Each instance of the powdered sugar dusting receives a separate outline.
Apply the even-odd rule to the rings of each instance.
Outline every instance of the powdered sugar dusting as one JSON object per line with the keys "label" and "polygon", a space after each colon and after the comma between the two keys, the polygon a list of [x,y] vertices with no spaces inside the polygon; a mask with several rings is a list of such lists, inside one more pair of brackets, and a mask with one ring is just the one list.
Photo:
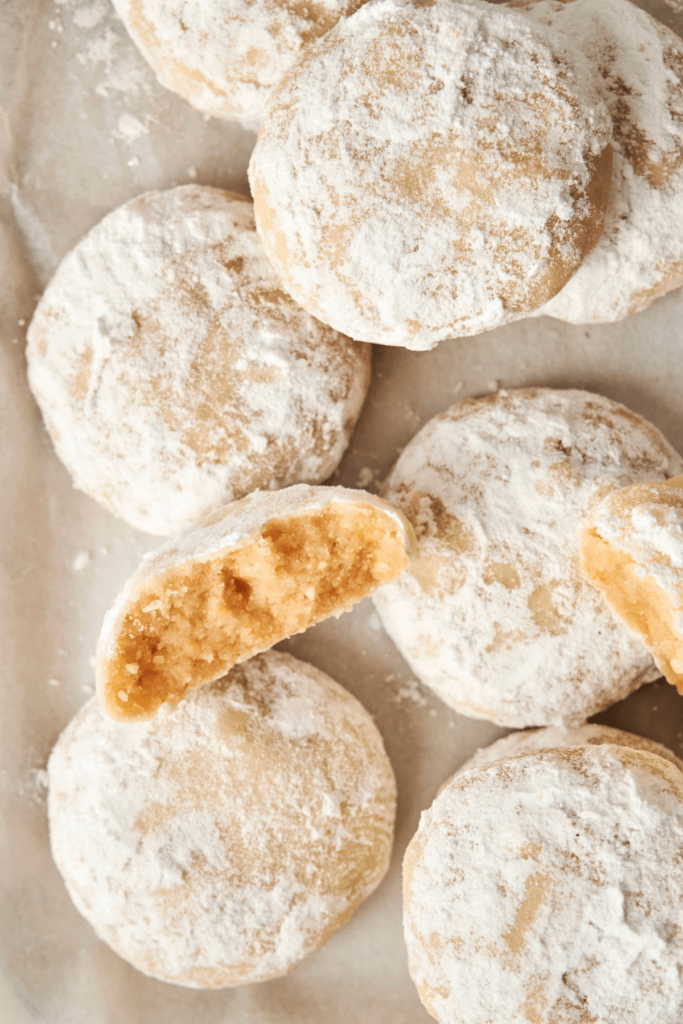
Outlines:
{"label": "powdered sugar dusting", "polygon": [[549,0],[530,4],[522,0],[521,6],[531,18],[564,33],[587,56],[593,68],[596,85],[614,120],[614,174],[605,230],[599,243],[563,291],[538,311],[571,323],[611,322],[648,307],[655,298],[683,283],[683,234],[680,227],[683,216],[683,44],[678,36],[628,0],[575,0],[570,4]]}
{"label": "powdered sugar dusting", "polygon": [[194,185],[138,197],[113,212],[91,231],[63,261],[37,309],[28,334],[29,379],[59,454],[79,487],[121,518],[150,533],[169,534],[184,528],[211,509],[259,487],[272,488],[302,481],[319,482],[331,474],[340,460],[361,407],[369,381],[370,350],[335,333],[298,308],[283,292],[263,253],[254,229],[251,203],[229,193]]}
{"label": "powdered sugar dusting", "polygon": [[276,0],[114,0],[114,5],[134,41],[154,70],[161,84],[184,97],[200,111],[213,117],[238,119],[252,125],[257,123],[272,89],[307,44],[331,28],[340,18],[353,13],[363,0],[314,0],[306,4],[283,4]]}
{"label": "powdered sugar dusting", "polygon": [[445,337],[477,333],[519,317],[557,292],[598,237],[606,198],[591,182],[609,183],[610,119],[592,84],[585,60],[557,35],[513,12],[476,1],[417,4],[406,0],[373,0],[318,41],[285,77],[269,103],[249,169],[259,228],[267,251],[291,294],[313,314],[355,338],[428,350]]}
{"label": "powdered sugar dusting", "polygon": [[144,972],[191,987],[216,987],[285,974],[304,956],[317,949],[379,882],[389,865],[395,804],[395,782],[378,733],[361,704],[323,673],[287,655],[272,652],[256,658],[187,700],[174,714],[149,724],[122,726],[111,722],[91,700],[64,731],[49,761],[49,809],[53,854],[78,908],[113,949]]}
{"label": "powdered sugar dusting", "polygon": [[540,752],[507,759],[455,778],[424,815],[405,858],[405,933],[411,974],[426,1005],[442,1024],[489,1024],[494,1021],[524,1024],[535,1021],[589,1022],[677,1024],[683,1011],[683,937],[677,918],[683,895],[683,777],[678,769],[653,754],[608,745]]}
{"label": "powdered sugar dusting", "polygon": [[682,461],[653,426],[609,399],[584,392],[528,389],[460,403],[430,421],[405,448],[387,482],[384,495],[411,520],[418,536],[418,554],[402,577],[377,592],[373,599],[384,625],[417,676],[452,707],[465,714],[512,726],[582,721],[657,675],[648,654],[580,573],[577,530],[587,512],[609,491],[634,481],[670,477],[681,471]]}

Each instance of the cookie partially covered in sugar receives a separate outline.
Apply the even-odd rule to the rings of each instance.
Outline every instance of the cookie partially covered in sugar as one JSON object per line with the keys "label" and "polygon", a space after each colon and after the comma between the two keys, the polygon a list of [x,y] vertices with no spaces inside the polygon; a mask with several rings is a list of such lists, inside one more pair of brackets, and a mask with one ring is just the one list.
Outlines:
{"label": "cookie partially covered in sugar", "polygon": [[38,305],[28,333],[29,380],[57,452],[78,488],[136,528],[164,536],[186,529],[206,513],[255,489],[322,482],[337,468],[359,414],[370,381],[370,350],[315,320],[288,297],[269,264],[255,230],[252,201],[235,194],[203,186],[184,186],[137,197],[112,212],[90,231],[64,259]]}
{"label": "cookie partially covered in sugar", "polygon": [[607,744],[547,750],[510,757],[456,776],[424,814],[404,858],[404,929],[410,972],[426,1009],[442,1024],[507,1024],[608,1022],[612,1024],[679,1024],[683,1010],[683,934],[680,927],[680,908],[683,902],[683,773],[667,760],[646,751]]}
{"label": "cookie partially covered in sugar", "polygon": [[321,38],[290,70],[274,93],[262,124],[249,169],[258,228],[270,259],[293,297],[314,315],[355,339],[428,350],[447,337],[476,334],[525,315],[558,292],[598,241],[603,226],[611,179],[611,122],[583,56],[562,37],[518,13],[477,0],[459,3],[448,0],[373,0]]}
{"label": "cookie partially covered in sugar", "polygon": [[514,727],[579,722],[625,696],[658,674],[643,646],[605,604],[581,573],[577,531],[587,513],[610,491],[638,480],[669,477],[681,472],[683,462],[652,424],[612,400],[582,391],[531,388],[460,402],[427,423],[403,451],[382,493],[413,522],[419,545],[409,571],[374,597],[382,623],[417,676],[457,712]]}
{"label": "cookie partially covered in sugar", "polygon": [[407,567],[414,544],[413,530],[403,515],[383,500],[365,492],[341,488],[298,485],[278,492],[257,492],[212,514],[187,533],[176,537],[145,561],[130,579],[105,617],[97,649],[97,691],[104,710],[114,718],[129,721],[151,717],[162,707],[175,705],[190,689],[219,678],[234,665],[325,618],[339,614],[383,584],[393,580]]}
{"label": "cookie partially covered in sugar", "polygon": [[352,14],[364,0],[319,0],[311,4],[285,3],[279,0],[170,0],[112,0],[135,44],[156,74],[160,84],[187,100],[204,115],[243,122],[248,128],[256,126],[273,88],[305,47],[327,31],[341,18]]}
{"label": "cookie partially covered in sugar", "polygon": [[513,0],[510,6],[527,14],[531,19],[560,32],[587,56],[593,71],[595,84],[613,119],[614,172],[604,231],[597,245],[562,291],[534,314],[544,314],[575,324],[612,322],[646,309],[656,298],[683,284],[683,43],[677,35],[629,0],[574,0],[570,4],[556,0]]}
{"label": "cookie partially covered in sugar", "polygon": [[456,776],[502,759],[549,748],[584,746],[597,746],[609,744],[637,749],[654,754],[668,761],[683,771],[683,761],[663,745],[653,740],[603,725],[586,723],[575,727],[556,726],[511,733],[488,746],[480,749],[458,769]]}
{"label": "cookie partially covered in sugar", "polygon": [[286,654],[270,652],[232,670],[228,676],[192,694],[174,714],[124,728],[110,720],[91,699],[61,734],[48,763],[50,836],[53,856],[76,906],[104,941],[141,972],[163,980],[196,988],[215,988],[264,980],[285,974],[327,941],[381,881],[388,868],[392,846],[396,796],[395,779],[378,730],[360,702],[322,672]]}
{"label": "cookie partially covered in sugar", "polygon": [[581,566],[586,578],[599,589],[610,606],[647,647],[663,675],[683,694],[683,475],[664,482],[639,483],[608,495],[589,515],[580,532]]}

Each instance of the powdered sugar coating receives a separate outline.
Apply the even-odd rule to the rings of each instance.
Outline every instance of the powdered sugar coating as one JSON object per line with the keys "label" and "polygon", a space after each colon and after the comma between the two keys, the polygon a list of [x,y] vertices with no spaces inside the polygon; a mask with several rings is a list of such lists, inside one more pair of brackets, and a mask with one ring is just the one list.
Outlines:
{"label": "powdered sugar coating", "polygon": [[133,40],[153,69],[162,85],[183,97],[204,114],[215,117],[240,120],[250,127],[256,127],[272,89],[306,45],[330,29],[340,18],[352,13],[364,0],[315,0],[305,3],[286,3],[280,0],[125,0],[112,0]]}
{"label": "powdered sugar coating", "polygon": [[614,174],[604,233],[596,247],[562,291],[534,315],[546,314],[571,323],[596,323],[616,321],[646,308],[659,296],[683,284],[683,44],[678,36],[628,0],[574,0],[570,4],[551,0],[521,0],[510,5],[527,13],[533,20],[561,32],[586,55],[593,68],[596,87],[613,117]]}
{"label": "powdered sugar coating", "polygon": [[388,867],[392,844],[396,793],[394,777],[378,731],[360,703],[324,673],[285,654],[273,652],[258,657],[187,699],[173,715],[130,727],[113,723],[91,699],[63,732],[49,760],[49,817],[53,856],[78,909],[113,950],[143,972],[184,986],[213,988],[261,980],[287,973],[304,957],[319,948],[381,881]]}
{"label": "powdered sugar coating", "polygon": [[461,713],[515,727],[580,722],[657,676],[650,658],[639,642],[610,610],[580,572],[577,531],[585,515],[610,491],[633,481],[670,478],[681,471],[682,461],[652,424],[607,398],[576,390],[526,389],[458,403],[426,424],[403,451],[382,493],[411,520],[418,537],[418,551],[408,571],[373,597],[382,622],[413,671],[447,703]]}
{"label": "powdered sugar coating", "polygon": [[339,463],[364,400],[370,377],[370,350],[338,334],[299,308],[283,291],[264,254],[254,228],[252,203],[243,197],[207,187],[185,186],[140,196],[107,215],[63,261],[38,306],[28,333],[29,380],[59,455],[73,476],[75,485],[135,527],[153,534],[172,534],[188,527],[205,513],[256,488],[282,487],[302,481],[317,483],[329,476]]}
{"label": "powdered sugar coating", "polygon": [[632,748],[654,754],[668,761],[683,772],[683,761],[661,744],[653,740],[606,726],[587,723],[577,727],[568,727],[558,726],[512,733],[479,750],[458,769],[456,775],[478,768],[502,759],[530,752],[553,748],[581,746],[592,746],[608,744]]}
{"label": "powdered sugar coating", "polygon": [[611,175],[610,119],[593,86],[585,60],[557,35],[515,13],[481,2],[372,0],[310,48],[285,76],[271,99],[249,167],[257,224],[267,252],[290,294],[317,317],[357,339],[427,350],[446,337],[478,333],[524,315],[557,292],[599,238]]}
{"label": "powdered sugar coating", "polygon": [[530,1024],[583,1024],[608,1021],[612,1024],[677,1024],[683,1011],[683,935],[679,923],[683,894],[683,777],[677,768],[653,754],[613,745],[548,750],[506,759],[456,777],[424,815],[404,861],[404,923],[410,970],[425,1005],[441,1024]]}

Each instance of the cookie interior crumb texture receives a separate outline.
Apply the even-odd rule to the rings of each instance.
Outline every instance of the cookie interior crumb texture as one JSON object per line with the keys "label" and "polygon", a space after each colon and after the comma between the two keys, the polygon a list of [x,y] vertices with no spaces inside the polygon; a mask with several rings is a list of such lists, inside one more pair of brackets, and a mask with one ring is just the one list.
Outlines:
{"label": "cookie interior crumb texture", "polygon": [[389,867],[397,793],[392,769],[373,719],[354,697],[321,671],[286,654],[269,651],[236,668],[226,677],[194,693],[171,715],[125,727],[107,717],[93,698],[63,731],[49,760],[49,818],[52,853],[76,906],[104,941],[138,970],[166,981],[195,988],[215,988],[261,981],[288,973],[305,957],[319,949],[378,885]]}
{"label": "cookie interior crumb texture", "polygon": [[360,498],[356,501],[334,502],[288,516],[269,519],[245,542],[219,550],[209,558],[186,560],[146,581],[133,592],[98,660],[98,687],[106,710],[116,718],[129,719],[151,716],[161,705],[177,703],[189,689],[220,677],[235,664],[332,615],[340,614],[379,586],[395,579],[407,566],[406,530],[398,518]]}
{"label": "cookie interior crumb texture", "polygon": [[600,589],[605,599],[618,615],[642,640],[667,680],[683,694],[683,475],[668,481],[635,485],[609,495],[593,513],[580,533],[582,569],[588,580]]}

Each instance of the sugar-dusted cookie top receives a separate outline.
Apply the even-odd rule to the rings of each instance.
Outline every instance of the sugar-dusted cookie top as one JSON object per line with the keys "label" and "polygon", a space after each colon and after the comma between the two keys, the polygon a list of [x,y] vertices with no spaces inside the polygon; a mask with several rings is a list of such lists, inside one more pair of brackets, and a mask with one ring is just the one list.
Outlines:
{"label": "sugar-dusted cookie top", "polygon": [[424,814],[404,858],[404,928],[410,972],[425,1006],[441,1024],[530,1024],[584,1024],[588,1021],[615,1024],[679,1024],[683,1010],[683,933],[679,925],[683,893],[683,775],[678,768],[652,753],[609,744],[541,751],[500,760],[457,776]]}
{"label": "sugar-dusted cookie top", "polygon": [[185,186],[139,196],[113,211],[91,230],[63,260],[38,305],[28,333],[29,380],[56,449],[78,487],[120,518],[148,533],[167,535],[186,529],[206,513],[253,490],[324,481],[338,465],[360,411],[370,379],[370,348],[345,338],[313,318],[288,297],[269,264],[255,230],[252,203],[244,197],[204,186]]}
{"label": "sugar-dusted cookie top", "polygon": [[522,11],[535,21],[559,31],[589,59],[597,89],[613,117],[614,173],[604,232],[600,241],[562,291],[538,312],[572,323],[595,323],[616,321],[647,308],[655,299],[683,283],[683,43],[677,35],[629,0],[538,0],[516,0],[509,6]]}
{"label": "sugar-dusted cookie top", "polygon": [[392,847],[396,792],[392,769],[370,715],[352,695],[318,669],[283,653],[268,652],[233,670],[228,676],[192,694],[172,715],[125,727],[107,717],[93,698],[63,731],[48,762],[51,851],[77,908],[115,952],[145,973],[172,983],[198,988],[216,988],[259,981],[285,974],[326,942],[380,882],[388,867]]}
{"label": "sugar-dusted cookie top", "polygon": [[460,402],[428,422],[404,449],[386,483],[384,495],[410,519],[418,537],[418,552],[406,574],[376,595],[375,604],[384,625],[419,678],[457,711],[515,727],[582,721],[654,677],[654,667],[641,644],[607,606],[580,571],[578,529],[586,515],[608,492],[632,482],[673,476],[683,468],[681,459],[652,424],[612,400],[582,391],[531,388]]}
{"label": "sugar-dusted cookie top", "polygon": [[257,225],[270,259],[294,298],[318,318],[356,339],[426,350],[448,337],[475,334],[525,315],[557,293],[599,240],[611,181],[611,123],[584,57],[561,36],[504,7],[481,2],[372,0],[311,47],[285,76],[270,101],[249,168]]}

